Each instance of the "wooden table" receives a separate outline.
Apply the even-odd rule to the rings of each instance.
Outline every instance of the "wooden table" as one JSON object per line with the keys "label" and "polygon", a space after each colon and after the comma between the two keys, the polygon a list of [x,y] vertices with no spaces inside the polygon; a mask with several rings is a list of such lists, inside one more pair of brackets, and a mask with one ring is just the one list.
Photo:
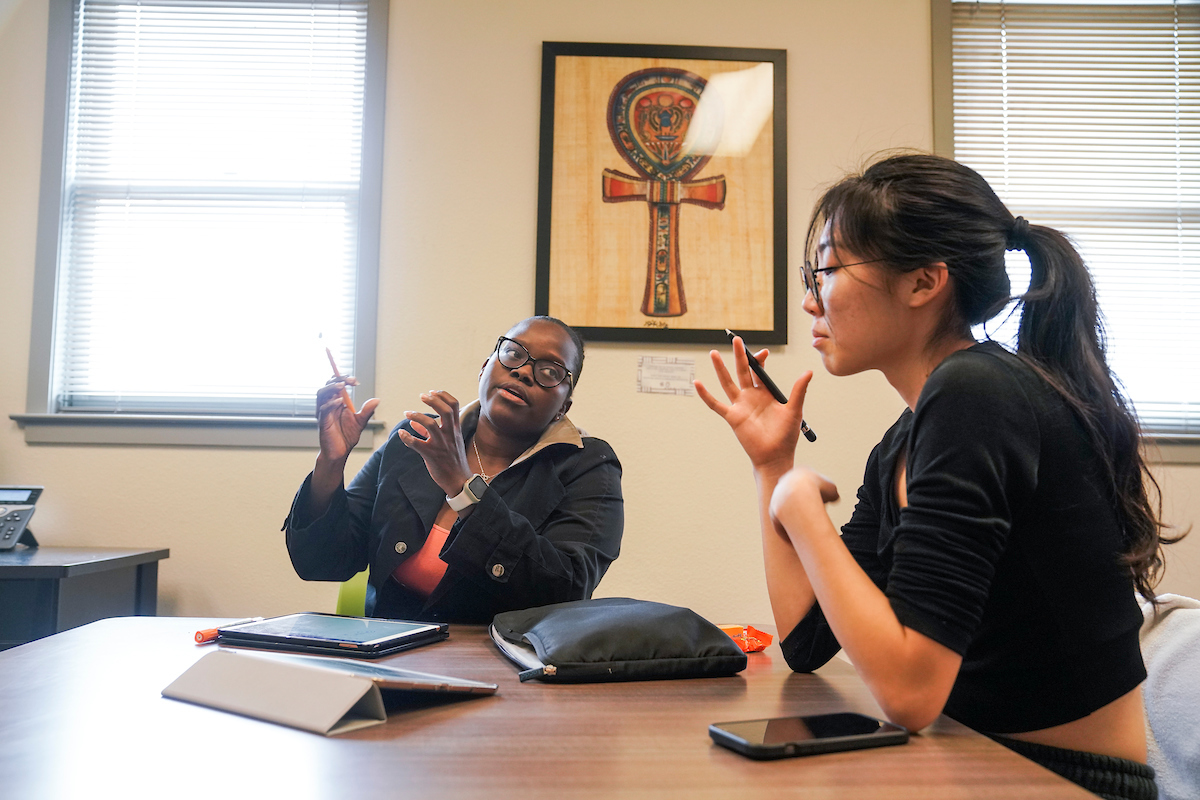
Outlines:
{"label": "wooden table", "polygon": [[499,683],[497,696],[455,701],[413,701],[393,707],[384,725],[330,738],[162,698],[159,691],[214,646],[194,646],[191,635],[218,620],[140,617],[104,620],[0,653],[0,794],[8,800],[74,798],[346,798],[368,800],[387,798],[820,798],[888,800],[954,798],[1088,798],[1092,795],[966,728],[944,718],[905,746],[755,763],[709,742],[708,723],[850,709],[878,716],[880,711],[851,667],[837,658],[812,676],[790,673],[776,645],[751,656],[747,670],[733,678],[576,685],[523,683],[479,627],[452,626],[449,640],[383,659],[383,663]]}
{"label": "wooden table", "polygon": [[0,552],[0,650],[108,617],[136,615],[155,615],[157,607],[157,585],[158,561],[169,557],[168,549],[78,548],[41,546]]}

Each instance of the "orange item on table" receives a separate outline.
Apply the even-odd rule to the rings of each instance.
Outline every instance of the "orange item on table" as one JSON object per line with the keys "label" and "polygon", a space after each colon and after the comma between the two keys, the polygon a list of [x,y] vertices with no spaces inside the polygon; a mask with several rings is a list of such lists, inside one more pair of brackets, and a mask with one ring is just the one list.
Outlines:
{"label": "orange item on table", "polygon": [[743,652],[758,652],[763,650],[774,641],[772,635],[747,625],[722,625],[718,627],[734,641]]}

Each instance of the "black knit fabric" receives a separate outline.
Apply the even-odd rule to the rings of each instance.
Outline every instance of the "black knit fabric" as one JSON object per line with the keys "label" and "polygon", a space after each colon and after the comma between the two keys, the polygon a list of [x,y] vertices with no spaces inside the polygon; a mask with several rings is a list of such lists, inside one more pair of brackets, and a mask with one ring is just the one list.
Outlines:
{"label": "black knit fabric", "polygon": [[1157,800],[1158,794],[1153,768],[1135,761],[1104,755],[1021,741],[993,735],[995,741],[1106,800]]}
{"label": "black knit fabric", "polygon": [[[928,378],[914,412],[906,411],[871,454],[852,519],[842,528],[842,541],[859,565],[888,598],[899,622],[963,656],[962,666],[943,712],[974,729],[1002,734],[1040,730],[1082,718],[1136,688],[1146,676],[1137,636],[1142,620],[1129,569],[1120,558],[1126,544],[1102,466],[1085,432],[1062,397],[1027,364],[990,341],[950,355]],[[818,605],[780,643],[786,659],[797,672],[816,669],[841,648]],[[897,464],[907,465],[907,507],[900,509],[895,490]]]}

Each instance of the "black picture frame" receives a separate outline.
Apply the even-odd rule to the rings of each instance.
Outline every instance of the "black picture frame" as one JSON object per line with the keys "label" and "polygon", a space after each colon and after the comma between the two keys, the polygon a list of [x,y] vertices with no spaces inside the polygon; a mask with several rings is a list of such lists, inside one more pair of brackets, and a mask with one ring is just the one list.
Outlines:
{"label": "black picture frame", "polygon": [[[589,341],[708,344],[728,343],[723,323],[693,327],[672,327],[677,317],[651,317],[640,327],[627,324],[594,324],[597,320],[575,320],[552,307],[552,290],[560,264],[553,263],[552,244],[556,224],[563,224],[555,219],[555,158],[569,146],[559,141],[556,152],[556,92],[559,80],[559,60],[567,56],[594,59],[641,59],[653,62],[656,69],[668,68],[670,61],[714,61],[772,63],[771,116],[766,126],[771,132],[769,168],[771,181],[769,209],[757,209],[761,226],[769,219],[770,241],[758,248],[769,255],[770,263],[759,265],[758,282],[766,281],[773,289],[768,308],[758,314],[757,326],[733,328],[749,344],[785,344],[787,340],[787,226],[786,51],[781,49],[562,42],[543,42],[540,132],[535,313],[560,316]],[[645,309],[652,308],[651,278],[663,273],[655,273],[655,240],[651,237],[642,313],[649,318]],[[610,123],[610,150],[617,145],[617,133]],[[598,180],[592,169],[579,180]],[[618,152],[612,149],[613,166],[620,166]],[[653,206],[649,192],[637,198]],[[614,100],[610,99],[608,117],[612,119]],[[721,182],[722,209],[725,196],[723,175]],[[679,269],[686,281],[686,266]],[[667,200],[679,207],[681,200]]]}

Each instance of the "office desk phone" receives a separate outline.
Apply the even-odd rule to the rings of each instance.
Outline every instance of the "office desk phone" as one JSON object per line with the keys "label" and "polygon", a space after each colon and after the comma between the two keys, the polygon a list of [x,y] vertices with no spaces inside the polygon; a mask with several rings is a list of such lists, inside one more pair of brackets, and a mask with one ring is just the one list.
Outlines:
{"label": "office desk phone", "polygon": [[22,486],[0,485],[0,551],[12,549],[19,543],[32,547],[37,547],[37,542],[28,526],[35,510],[34,505],[45,487],[37,486]]}

